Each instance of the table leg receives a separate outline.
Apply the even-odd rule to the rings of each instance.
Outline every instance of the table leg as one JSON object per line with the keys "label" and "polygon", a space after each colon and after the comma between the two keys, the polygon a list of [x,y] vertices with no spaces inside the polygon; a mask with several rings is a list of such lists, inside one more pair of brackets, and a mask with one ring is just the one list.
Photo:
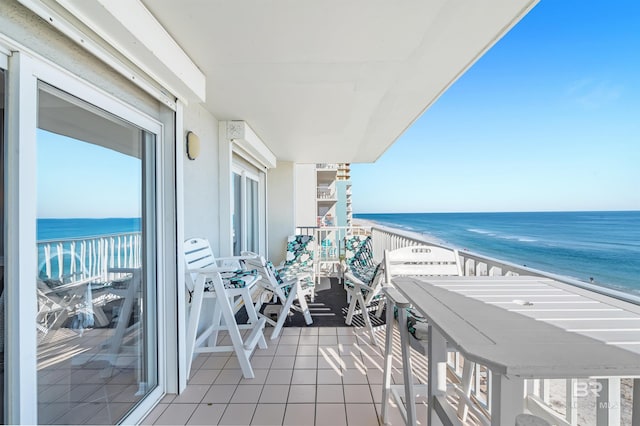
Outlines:
{"label": "table leg", "polygon": [[447,347],[445,338],[439,331],[432,326],[428,326],[429,343],[428,350],[428,401],[427,424],[430,426],[441,425],[442,423],[435,409],[435,398],[446,395],[447,373]]}
{"label": "table leg", "polygon": [[507,376],[491,372],[492,377],[491,400],[491,426],[510,426],[514,425],[516,416],[524,412],[524,380],[519,378],[508,378]]}
{"label": "table leg", "polygon": [[384,371],[382,397],[382,411],[381,415],[382,419],[382,424],[388,424],[389,399],[391,395],[390,389],[391,387],[392,362],[393,356],[393,342],[394,320],[394,309],[395,305],[393,301],[390,297],[387,297],[386,308],[386,326]]}

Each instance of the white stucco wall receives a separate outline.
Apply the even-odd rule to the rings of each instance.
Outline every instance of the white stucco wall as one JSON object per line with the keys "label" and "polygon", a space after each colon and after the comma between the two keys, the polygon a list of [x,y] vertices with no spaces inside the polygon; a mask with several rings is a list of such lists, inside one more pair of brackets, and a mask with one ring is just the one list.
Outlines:
{"label": "white stucco wall", "polygon": [[[218,120],[201,106],[192,104],[184,109],[184,131],[181,155],[184,167],[184,233],[185,239],[196,237],[201,237],[209,240],[214,253],[219,253],[219,197],[218,172],[219,166],[218,139]],[[190,130],[199,136],[201,144],[200,156],[195,160],[189,160],[186,154],[186,134]]]}
{"label": "white stucco wall", "polygon": [[295,217],[296,221],[295,225],[301,227],[308,226],[313,227],[317,226],[317,206],[316,197],[317,181],[315,164],[295,164],[294,180],[295,184]]}
{"label": "white stucco wall", "polygon": [[276,169],[270,169],[267,176],[268,187],[267,191],[268,203],[267,215],[268,237],[268,257],[275,264],[280,263],[284,258],[286,250],[286,237],[295,233],[295,222],[294,193],[294,163],[290,162],[282,162],[278,161]]}

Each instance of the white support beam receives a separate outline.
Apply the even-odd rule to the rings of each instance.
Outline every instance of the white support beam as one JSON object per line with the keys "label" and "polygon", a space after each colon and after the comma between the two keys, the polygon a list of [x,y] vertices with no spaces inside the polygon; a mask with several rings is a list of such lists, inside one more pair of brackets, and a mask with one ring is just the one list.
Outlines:
{"label": "white support beam", "polygon": [[597,382],[600,385],[596,400],[596,423],[600,426],[620,426],[621,413],[620,406],[620,398],[621,394],[620,383],[620,378],[612,378],[614,377],[606,379],[598,379]]}
{"label": "white support beam", "polygon": [[524,409],[524,380],[519,378],[508,378],[507,376],[498,374],[491,372],[492,381],[491,396],[491,426],[510,426],[515,424],[515,419],[517,415],[522,413]]}

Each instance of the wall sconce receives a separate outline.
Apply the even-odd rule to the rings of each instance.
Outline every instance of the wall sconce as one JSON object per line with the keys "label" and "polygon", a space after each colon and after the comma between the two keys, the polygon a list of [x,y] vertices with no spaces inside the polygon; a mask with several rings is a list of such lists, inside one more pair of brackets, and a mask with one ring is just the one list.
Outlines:
{"label": "wall sconce", "polygon": [[186,137],[186,151],[187,157],[191,160],[195,160],[199,156],[200,150],[200,140],[198,136],[194,133],[189,131]]}

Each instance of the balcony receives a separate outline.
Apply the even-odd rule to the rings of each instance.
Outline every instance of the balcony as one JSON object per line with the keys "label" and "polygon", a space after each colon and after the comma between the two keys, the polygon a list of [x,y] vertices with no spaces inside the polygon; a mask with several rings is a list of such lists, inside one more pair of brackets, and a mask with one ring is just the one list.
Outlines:
{"label": "balcony", "polygon": [[[144,424],[236,423],[247,424],[378,424],[382,391],[383,348],[372,345],[363,327],[286,327],[281,337],[269,342],[268,350],[256,350],[252,359],[256,374],[256,379],[243,380],[236,357],[230,353],[200,355],[195,361],[187,389],[181,395],[167,395],[145,420]],[[598,406],[612,407],[614,416],[609,424],[631,424],[632,412],[638,412],[638,379],[597,377],[593,379],[539,379],[526,381],[524,402],[527,410],[558,425],[601,424]],[[111,268],[135,265],[139,248],[139,234],[123,234],[78,240],[48,241],[39,244],[40,263],[49,278],[72,271],[60,271],[55,264],[71,268],[69,259],[77,259],[75,268],[100,275]],[[636,298],[573,280],[464,251],[461,254],[465,276],[525,275],[552,278],[574,288],[585,297],[640,315]],[[378,226],[352,228],[340,227],[298,229],[299,233],[314,233],[323,244],[318,245],[317,261],[331,261],[339,257],[342,240],[347,233],[371,234],[376,258],[385,250],[426,243],[420,236]],[[463,425],[490,424],[493,407],[491,369],[480,365],[473,374],[470,399],[474,407]],[[451,352],[447,363],[449,382],[447,399],[455,412],[460,400],[463,358],[458,352]],[[413,351],[414,381],[426,383],[427,358]],[[393,381],[397,384],[403,383],[398,335],[394,335]],[[127,380],[126,385],[133,391],[139,384],[126,368],[112,375],[109,380]],[[135,391],[128,395],[111,395],[105,400],[106,406],[116,401],[136,401]],[[108,329],[86,330],[97,341],[110,337],[112,332]],[[43,360],[42,368],[54,370],[67,360]],[[425,425],[425,400],[418,399],[418,420]],[[568,310],[561,315],[564,321],[578,320],[580,313]],[[391,424],[402,424],[400,412],[392,407]],[[375,328],[379,343],[384,341],[385,326]],[[626,343],[629,351],[640,352],[636,341],[632,339]],[[69,386],[70,395],[84,389],[80,382]],[[92,356],[99,355],[100,350],[79,348]],[[324,258],[322,251],[330,248],[337,251]],[[103,370],[89,370],[85,367],[82,372],[94,371],[97,379]],[[598,396],[589,389],[608,389]],[[60,260],[55,253],[65,253],[69,258]],[[593,328],[605,330],[607,326],[593,324]],[[229,338],[221,334],[221,341]],[[624,338],[617,337],[617,345]],[[329,269],[319,268],[320,273]]]}

